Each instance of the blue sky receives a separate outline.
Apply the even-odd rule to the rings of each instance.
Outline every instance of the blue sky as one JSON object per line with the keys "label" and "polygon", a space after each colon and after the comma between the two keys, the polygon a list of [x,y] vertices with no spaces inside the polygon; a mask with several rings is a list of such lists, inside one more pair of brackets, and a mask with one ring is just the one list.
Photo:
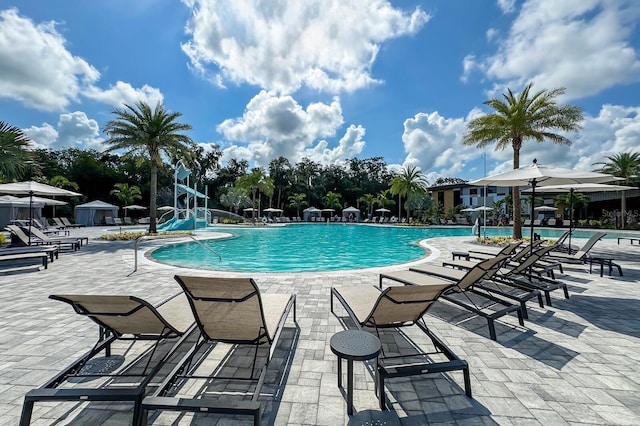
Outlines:
{"label": "blue sky", "polygon": [[[528,141],[521,152],[521,166],[537,158],[539,163],[588,170],[611,154],[640,149],[640,35],[636,23],[640,21],[640,2],[635,0],[437,1],[326,0],[282,1],[144,0],[113,0],[98,2],[79,0],[0,0],[0,119],[25,130],[37,146],[55,149],[70,147],[102,149],[102,128],[114,109],[141,100],[154,104],[161,99],[169,110],[182,112],[182,121],[194,127],[189,134],[198,144],[219,144],[224,153],[223,162],[230,158],[247,159],[252,166],[267,166],[270,160],[282,155],[295,162],[306,156],[323,164],[338,163],[346,159],[381,156],[396,169],[403,165],[418,165],[432,183],[439,176],[473,179],[484,176],[483,151],[460,144],[468,120],[487,111],[481,103],[510,89],[516,92],[531,81],[535,90],[567,87],[561,101],[580,105],[586,114],[580,133],[567,135],[574,143],[571,147]],[[485,149],[487,174],[512,168],[512,151]]]}

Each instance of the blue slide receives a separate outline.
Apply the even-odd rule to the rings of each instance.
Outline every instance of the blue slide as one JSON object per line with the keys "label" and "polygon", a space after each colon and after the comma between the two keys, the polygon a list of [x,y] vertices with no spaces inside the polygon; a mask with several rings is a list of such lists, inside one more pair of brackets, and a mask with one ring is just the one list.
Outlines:
{"label": "blue slide", "polygon": [[193,230],[195,227],[195,218],[192,217],[188,219],[179,219],[173,218],[162,224],[157,227],[157,231],[176,231]]}

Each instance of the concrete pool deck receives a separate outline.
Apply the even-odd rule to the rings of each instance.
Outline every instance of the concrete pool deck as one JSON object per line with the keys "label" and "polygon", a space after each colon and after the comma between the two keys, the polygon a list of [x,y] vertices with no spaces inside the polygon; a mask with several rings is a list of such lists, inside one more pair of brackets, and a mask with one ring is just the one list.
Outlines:
{"label": "concrete pool deck", "polygon": [[[276,363],[272,383],[266,383],[263,400],[263,424],[288,425],[393,424],[516,424],[565,425],[640,424],[640,247],[608,238],[597,243],[592,253],[611,256],[623,267],[624,276],[599,277],[599,268],[590,274],[588,265],[569,265],[557,278],[567,283],[571,297],[565,300],[557,291],[552,293],[553,306],[542,308],[529,303],[529,319],[522,328],[514,315],[504,316],[497,324],[497,342],[490,340],[486,321],[445,302],[437,302],[426,316],[428,326],[470,367],[473,400],[465,397],[460,373],[389,380],[386,391],[392,410],[380,412],[372,378],[361,362],[355,362],[354,416],[347,417],[345,397],[336,386],[337,362],[328,345],[331,336],[345,327],[329,310],[330,287],[345,285],[376,285],[379,272],[406,269],[406,265],[364,270],[320,273],[221,273],[160,266],[138,256],[138,270],[132,274],[134,267],[133,242],[108,242],[95,239],[108,231],[103,228],[71,230],[73,236],[88,236],[91,242],[76,253],[65,252],[45,270],[30,270],[0,276],[0,425],[17,425],[25,392],[40,386],[94,345],[98,328],[68,306],[47,298],[51,294],[79,293],[132,294],[156,303],[180,290],[173,278],[175,274],[218,276],[253,276],[262,292],[297,293],[299,335],[289,320],[286,339],[293,347],[291,364]],[[128,424],[132,414],[131,403],[38,403],[31,424]],[[253,424],[250,418],[220,416],[163,414],[150,416],[150,424],[209,424]],[[435,264],[451,259],[451,251],[467,251],[472,245],[472,236],[427,239],[426,244],[438,254],[420,261]],[[428,340],[416,326],[403,329],[407,336],[388,330],[382,334],[383,346],[409,346],[410,340],[429,350]],[[151,241],[140,244],[145,249],[162,242]],[[573,243],[580,245],[586,240],[577,238]]]}

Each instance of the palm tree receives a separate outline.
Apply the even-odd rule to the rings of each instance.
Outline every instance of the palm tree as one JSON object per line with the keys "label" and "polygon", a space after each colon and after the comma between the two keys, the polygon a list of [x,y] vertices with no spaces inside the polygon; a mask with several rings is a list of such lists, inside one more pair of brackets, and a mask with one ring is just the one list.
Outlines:
{"label": "palm tree", "polygon": [[297,193],[288,197],[289,202],[289,206],[296,209],[297,217],[301,216],[300,215],[300,209],[301,209],[307,206],[306,195],[305,193]]}
{"label": "palm tree", "polygon": [[[391,181],[390,193],[394,195],[398,195],[399,201],[399,217],[401,217],[401,200],[403,196],[408,200],[416,196],[420,196],[426,193],[426,188],[428,184],[421,172],[416,166],[407,166],[400,171]],[[406,207],[407,213],[407,222],[409,219],[410,209]]]}
{"label": "palm tree", "polygon": [[[573,209],[586,207],[590,203],[590,198],[581,193],[573,192],[568,193],[560,194],[555,197],[554,202],[554,206],[562,211],[566,208],[570,209],[573,205]],[[570,217],[573,217],[573,212],[569,211]]]}
{"label": "palm tree", "polygon": [[150,218],[149,233],[157,233],[156,207],[158,168],[162,163],[162,153],[176,155],[181,153],[189,157],[188,152],[194,148],[194,143],[188,136],[179,132],[192,129],[190,125],[175,121],[183,114],[176,112],[168,112],[162,103],[158,102],[153,109],[146,103],[141,101],[132,106],[125,103],[125,109],[116,109],[112,112],[117,118],[109,121],[105,124],[104,131],[109,138],[102,143],[108,146],[108,151],[123,150],[132,155],[142,155],[150,160]]}
{"label": "palm tree", "polygon": [[[607,157],[608,162],[600,162],[592,164],[603,166],[597,170],[602,173],[606,173],[618,177],[624,178],[625,185],[632,185],[638,182],[638,175],[640,172],[640,153],[636,152],[627,152]],[[626,196],[624,191],[622,191],[621,198],[621,208],[622,212],[621,217],[621,226],[624,230],[625,225],[626,205]]]}
{"label": "palm tree", "polygon": [[[533,84],[529,83],[519,95],[514,95],[510,89],[503,96],[505,100],[494,98],[483,103],[496,111],[474,119],[469,122],[462,142],[466,145],[476,145],[479,149],[496,142],[496,150],[502,150],[511,145],[513,152],[513,169],[520,168],[520,151],[524,142],[529,139],[541,143],[548,139],[557,144],[571,144],[571,140],[553,131],[574,132],[581,128],[580,124],[583,118],[582,108],[573,105],[557,106],[556,98],[565,93],[565,88],[560,88],[540,91],[530,96],[530,91]],[[512,196],[513,202],[513,218],[514,222],[513,239],[522,239],[522,230],[520,195],[518,187],[514,187]]]}
{"label": "palm tree", "polygon": [[323,201],[325,208],[341,208],[341,204],[340,200],[342,196],[340,195],[342,194],[335,193],[329,190],[323,199]]}
{"label": "palm tree", "polygon": [[369,193],[367,193],[358,199],[358,202],[361,202],[365,204],[368,214],[368,215],[369,220],[372,216],[373,212],[373,208],[377,200],[375,196]]}
{"label": "palm tree", "polygon": [[[130,186],[126,183],[118,183],[114,185],[114,188],[110,192],[110,194],[115,196],[124,206],[132,204],[138,199],[142,199],[141,191],[138,186]],[[125,213],[126,216],[126,210]]]}
{"label": "palm tree", "polygon": [[21,129],[4,122],[0,120],[0,181],[9,182],[17,180],[21,178],[29,167],[29,163],[32,155],[28,149],[31,141]]}
{"label": "palm tree", "polygon": [[255,222],[256,202],[256,197],[259,192],[263,193],[269,197],[271,197],[274,191],[274,185],[272,180],[268,177],[265,174],[260,168],[254,168],[251,173],[240,177],[236,182],[236,187],[242,189],[243,189],[252,194],[252,221]]}

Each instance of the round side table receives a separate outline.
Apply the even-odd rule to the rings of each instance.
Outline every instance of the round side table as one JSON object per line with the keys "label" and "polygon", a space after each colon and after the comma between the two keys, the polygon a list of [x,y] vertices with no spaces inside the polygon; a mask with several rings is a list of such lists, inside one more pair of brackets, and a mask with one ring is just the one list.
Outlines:
{"label": "round side table", "polygon": [[347,359],[347,415],[353,415],[353,361],[366,361],[377,357],[381,350],[381,344],[379,339],[369,332],[358,330],[345,330],[337,333],[331,337],[330,342],[331,351],[338,357],[338,387],[342,387],[342,360]]}

